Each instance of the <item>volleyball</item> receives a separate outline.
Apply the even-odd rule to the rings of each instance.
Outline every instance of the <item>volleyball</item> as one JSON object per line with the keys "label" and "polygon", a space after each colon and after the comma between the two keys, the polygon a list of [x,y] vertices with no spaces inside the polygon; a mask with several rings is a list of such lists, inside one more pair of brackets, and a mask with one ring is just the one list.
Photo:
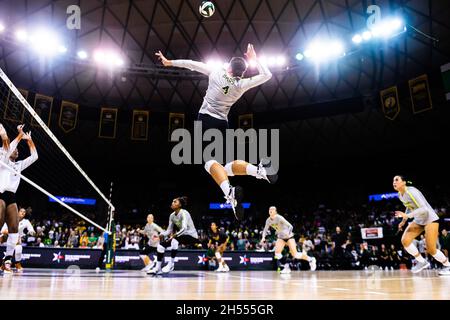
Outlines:
{"label": "volleyball", "polygon": [[210,1],[203,1],[199,7],[199,11],[202,16],[207,18],[212,16],[213,15],[215,11],[215,8],[214,4]]}

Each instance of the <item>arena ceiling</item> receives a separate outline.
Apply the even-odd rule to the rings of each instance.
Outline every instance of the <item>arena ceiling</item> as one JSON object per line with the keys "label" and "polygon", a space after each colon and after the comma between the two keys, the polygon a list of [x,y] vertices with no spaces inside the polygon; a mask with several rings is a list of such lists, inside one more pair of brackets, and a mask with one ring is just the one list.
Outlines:
{"label": "arena ceiling", "polygon": [[[136,0],[124,1],[114,0],[96,1],[92,0],[64,1],[26,0],[2,0],[0,4],[0,19],[7,27],[6,31],[21,28],[32,29],[42,25],[49,26],[65,39],[71,53],[83,49],[91,52],[100,47],[111,48],[123,52],[128,70],[109,72],[98,68],[94,65],[61,58],[46,62],[29,51],[25,45],[6,40],[6,35],[0,35],[0,66],[19,87],[92,107],[113,106],[129,109],[140,107],[161,111],[182,111],[193,113],[199,109],[207,84],[206,79],[193,73],[176,70],[162,70],[154,56],[156,49],[165,52],[169,58],[187,58],[204,61],[210,57],[228,58],[234,55],[242,56],[247,43],[253,43],[257,51],[272,54],[284,53],[290,59],[288,68],[272,70],[275,75],[270,82],[247,93],[234,110],[240,113],[270,111],[371,94],[380,88],[408,79],[450,60],[450,43],[443,40],[450,39],[449,6],[447,0],[397,0],[383,1],[349,0],[216,0],[216,14],[206,20],[197,13],[200,0]],[[304,61],[298,63],[293,57],[304,45],[314,39],[325,38],[351,39],[351,35],[365,27],[367,17],[366,8],[374,3],[380,6],[383,14],[401,14],[414,28],[441,40],[438,44],[409,28],[407,33],[381,46],[370,46],[338,61],[318,68]],[[81,30],[66,30],[67,6],[77,4],[81,9]]]}

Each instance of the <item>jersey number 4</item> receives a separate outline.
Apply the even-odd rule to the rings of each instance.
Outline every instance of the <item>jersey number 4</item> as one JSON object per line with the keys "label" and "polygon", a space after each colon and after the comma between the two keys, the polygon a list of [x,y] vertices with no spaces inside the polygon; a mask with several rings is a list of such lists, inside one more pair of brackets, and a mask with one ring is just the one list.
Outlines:
{"label": "jersey number 4", "polygon": [[224,95],[227,95],[229,92],[229,88],[231,87],[228,86],[224,86],[226,87],[222,87]]}

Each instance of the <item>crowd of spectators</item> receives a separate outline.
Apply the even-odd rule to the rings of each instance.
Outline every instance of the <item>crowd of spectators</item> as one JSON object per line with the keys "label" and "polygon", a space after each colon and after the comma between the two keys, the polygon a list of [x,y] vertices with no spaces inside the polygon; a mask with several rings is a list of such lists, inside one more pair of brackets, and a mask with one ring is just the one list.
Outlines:
{"label": "crowd of spectators", "polygon": [[[402,248],[400,241],[401,233],[397,232],[397,225],[399,221],[393,216],[392,212],[400,208],[396,205],[386,201],[385,203],[370,203],[357,208],[331,209],[321,205],[311,212],[304,212],[292,210],[287,213],[280,211],[294,226],[294,231],[297,237],[300,252],[305,241],[310,241],[314,247],[308,254],[316,257],[319,269],[364,269],[376,267],[386,269],[397,269],[402,266],[411,267],[411,258]],[[56,219],[38,220],[30,218],[36,232],[32,234],[27,234],[22,240],[24,245],[39,247],[89,248],[102,248],[104,241],[102,234],[92,226],[82,220],[62,220]],[[265,252],[274,250],[275,235],[273,230],[269,231],[265,244],[260,243],[261,236],[265,221],[268,215],[264,213],[257,213],[238,223],[233,219],[225,217],[214,219],[204,215],[196,224],[202,246],[206,249],[208,240],[209,226],[212,221],[216,222],[229,237],[228,250],[254,251]],[[116,248],[134,250],[142,249],[147,239],[140,231],[145,227],[145,220],[140,224],[122,224],[118,221],[115,228]],[[362,240],[360,230],[365,227],[382,227],[384,235],[383,239],[373,240]],[[450,237],[447,232],[446,222],[441,223],[441,232],[438,245],[447,256],[450,250]],[[420,252],[426,257],[426,245],[423,236],[415,241]],[[446,209],[439,209],[438,213],[445,222]],[[156,223],[165,228],[165,221],[159,221],[155,212]],[[433,258],[428,259],[433,263]]]}

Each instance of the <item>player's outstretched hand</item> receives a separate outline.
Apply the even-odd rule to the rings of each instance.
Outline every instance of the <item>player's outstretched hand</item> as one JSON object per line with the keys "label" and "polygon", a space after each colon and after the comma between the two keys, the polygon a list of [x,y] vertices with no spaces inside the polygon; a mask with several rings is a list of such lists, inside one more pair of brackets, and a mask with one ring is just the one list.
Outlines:
{"label": "player's outstretched hand", "polygon": [[159,51],[154,54],[159,58],[159,59],[163,65],[167,67],[172,66],[172,61],[167,59],[162,53],[163,52]]}
{"label": "player's outstretched hand", "polygon": [[23,134],[23,129],[25,125],[23,124],[17,126],[17,131],[18,129],[19,134]]}
{"label": "player's outstretched hand", "polygon": [[252,44],[249,43],[247,47],[247,52],[245,54],[246,58],[250,61],[252,60],[256,60],[256,53]]}
{"label": "player's outstretched hand", "polygon": [[395,217],[397,218],[401,218],[406,219],[407,217],[406,213],[399,211],[395,211]]}

